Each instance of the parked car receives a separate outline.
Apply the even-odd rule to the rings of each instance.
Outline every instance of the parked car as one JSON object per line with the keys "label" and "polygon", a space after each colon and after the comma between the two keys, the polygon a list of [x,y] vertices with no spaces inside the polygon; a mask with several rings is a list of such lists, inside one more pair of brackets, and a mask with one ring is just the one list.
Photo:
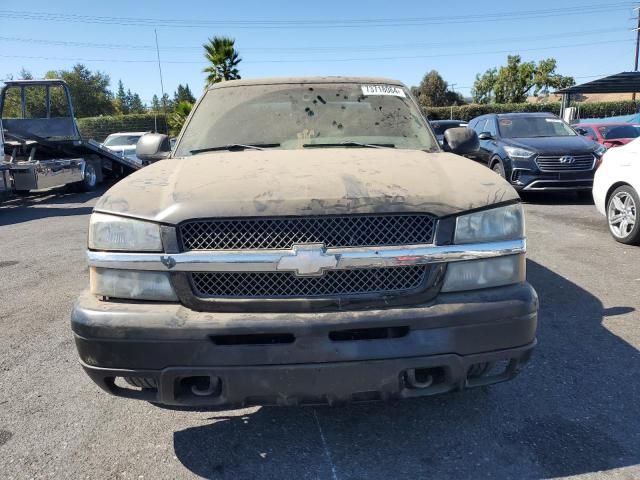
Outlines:
{"label": "parked car", "polygon": [[486,165],[499,175],[505,178],[519,191],[573,190],[589,193],[593,184],[593,177],[598,161],[607,148],[590,139],[579,135],[567,124],[555,115],[548,113],[512,113],[508,114],[489,114],[474,118],[468,124],[477,132],[480,140],[480,150],[469,157]]}
{"label": "parked car", "polygon": [[120,132],[111,134],[106,138],[102,145],[106,147],[122,156],[141,164],[143,163],[135,154],[136,145],[138,141],[146,132]]}
{"label": "parked car", "polygon": [[434,132],[439,143],[442,147],[444,144],[444,134],[447,130],[451,128],[464,127],[468,126],[467,122],[460,120],[434,120],[429,122],[434,131]]}
{"label": "parked car", "polygon": [[640,137],[640,129],[638,125],[626,123],[581,123],[574,126],[574,129],[580,134],[598,142],[608,148],[611,148],[627,144],[636,138]]}
{"label": "parked car", "polygon": [[487,169],[458,155],[478,149],[476,133],[467,128],[449,129],[445,134],[448,152],[442,151],[406,86],[397,81],[371,78],[324,77],[226,81],[208,87],[170,153],[166,135],[147,134],[138,141],[137,156],[148,161],[169,157],[116,184],[100,198],[91,217],[88,238],[90,289],[81,295],[72,312],[72,327],[83,368],[96,383],[112,394],[166,404],[232,406],[255,404],[297,405],[414,397],[492,384],[514,378],[535,347],[538,301],[525,276],[525,238],[523,212],[516,191]]}
{"label": "parked car", "polygon": [[599,212],[606,216],[611,234],[620,243],[640,245],[640,222],[638,216],[638,209],[640,205],[640,138],[624,146],[609,150],[604,156],[595,176],[593,191],[594,202]]}

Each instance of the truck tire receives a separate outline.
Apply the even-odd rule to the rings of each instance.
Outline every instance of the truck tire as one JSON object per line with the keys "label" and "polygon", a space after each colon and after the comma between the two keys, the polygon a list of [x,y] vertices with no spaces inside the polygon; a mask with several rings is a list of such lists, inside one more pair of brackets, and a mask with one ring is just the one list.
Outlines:
{"label": "truck tire", "polygon": [[97,174],[93,162],[86,162],[84,172],[84,177],[82,181],[78,182],[74,185],[77,191],[84,192],[88,192],[94,190],[97,184]]}

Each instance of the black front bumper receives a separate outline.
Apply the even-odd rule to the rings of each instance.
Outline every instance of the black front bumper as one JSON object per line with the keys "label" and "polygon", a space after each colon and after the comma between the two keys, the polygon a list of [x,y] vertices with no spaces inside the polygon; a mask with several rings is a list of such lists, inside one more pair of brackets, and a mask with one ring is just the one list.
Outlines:
{"label": "black front bumper", "polygon": [[510,178],[510,182],[515,189],[519,191],[572,191],[591,190],[593,186],[594,174],[595,170],[583,171],[553,172],[547,172],[533,171],[520,168],[515,168],[511,173]]}
{"label": "black front bumper", "polygon": [[[82,295],[73,310],[72,325],[82,365],[92,379],[104,389],[116,395],[174,405],[241,406],[255,404],[277,404],[281,405],[335,403],[421,396],[503,381],[514,377],[528,359],[535,344],[538,304],[536,294],[528,284],[460,294],[441,294],[430,305],[385,310],[312,313],[260,314],[196,312],[174,304],[101,302],[88,293]],[[502,368],[491,371],[488,376],[468,379],[469,368],[487,362],[500,364]],[[118,377],[137,377],[155,388],[137,389],[125,387]],[[209,395],[199,395],[202,379],[208,380]]]}

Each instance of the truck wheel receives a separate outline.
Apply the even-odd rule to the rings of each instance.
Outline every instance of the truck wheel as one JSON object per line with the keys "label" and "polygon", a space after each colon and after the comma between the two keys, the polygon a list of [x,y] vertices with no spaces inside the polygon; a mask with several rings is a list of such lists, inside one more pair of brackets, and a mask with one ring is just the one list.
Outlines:
{"label": "truck wheel", "polygon": [[124,377],[124,380],[131,385],[139,388],[146,389],[157,388],[157,383],[155,379],[144,377]]}
{"label": "truck wheel", "polygon": [[640,199],[637,192],[630,186],[624,185],[617,188],[611,195],[607,204],[607,218],[610,232],[616,241],[625,244],[636,245],[640,244],[640,224],[638,216],[638,208],[640,205]]}
{"label": "truck wheel", "polygon": [[84,176],[83,181],[76,183],[78,191],[85,192],[91,191],[95,189],[97,182],[97,176],[94,165],[91,163],[85,163]]}

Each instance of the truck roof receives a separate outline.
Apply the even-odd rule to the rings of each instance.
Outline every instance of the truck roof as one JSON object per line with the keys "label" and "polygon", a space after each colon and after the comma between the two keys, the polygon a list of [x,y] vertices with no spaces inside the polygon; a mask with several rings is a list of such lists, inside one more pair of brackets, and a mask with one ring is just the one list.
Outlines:
{"label": "truck roof", "polygon": [[382,84],[401,86],[405,86],[402,82],[392,79],[380,77],[361,77],[339,76],[317,76],[315,77],[279,77],[267,78],[245,79],[225,81],[211,85],[208,89],[213,89],[239,86],[262,85],[295,84],[319,84],[324,83],[328,84],[347,83]]}
{"label": "truck roof", "polygon": [[15,86],[36,85],[59,84],[67,85],[65,81],[61,79],[24,79],[20,80],[3,80],[0,82],[8,86]]}

